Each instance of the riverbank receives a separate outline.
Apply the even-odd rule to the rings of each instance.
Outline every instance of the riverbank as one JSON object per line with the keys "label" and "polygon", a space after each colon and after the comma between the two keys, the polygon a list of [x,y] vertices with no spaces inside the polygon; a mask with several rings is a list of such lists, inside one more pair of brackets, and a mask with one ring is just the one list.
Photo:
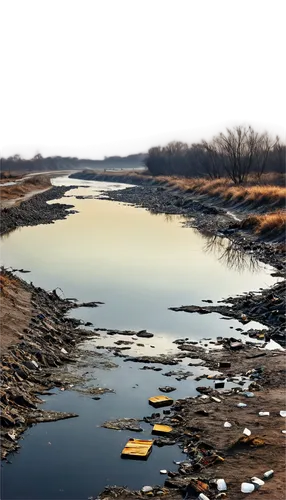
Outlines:
{"label": "riverbank", "polygon": [[65,219],[69,215],[75,213],[73,205],[55,203],[49,204],[46,202],[62,198],[67,191],[73,189],[73,186],[68,187],[58,186],[53,186],[42,192],[33,196],[20,204],[9,208],[5,208],[1,210],[1,236],[19,227],[28,226],[32,226],[40,224],[50,224],[57,220]]}
{"label": "riverbank", "polygon": [[[279,180],[279,185],[258,184],[245,187],[232,185],[225,179],[210,180],[202,179],[187,179],[161,176],[155,177],[147,174],[130,172],[126,173],[107,173],[87,171],[71,174],[71,178],[90,180],[117,182],[147,186],[160,187],[169,193],[179,197],[186,204],[196,202],[208,209],[213,209],[213,214],[225,214],[226,218],[229,214],[236,215],[231,218],[236,220],[238,228],[247,234],[250,232],[252,237],[259,241],[279,242],[283,244],[285,242],[286,226],[285,198],[286,189],[283,185],[283,175]],[[160,212],[160,207],[155,206],[152,210]]]}
{"label": "riverbank", "polygon": [[[100,497],[105,498],[139,498],[150,496],[162,496],[163,492],[166,498],[181,498],[186,495],[187,489],[195,476],[205,480],[210,489],[205,494],[212,500],[217,493],[212,480],[216,477],[224,477],[228,486],[228,497],[235,499],[243,497],[239,490],[241,482],[250,478],[249,473],[261,476],[266,469],[272,467],[276,470],[274,477],[260,491],[252,493],[253,498],[263,491],[268,493],[270,498],[282,500],[284,462],[283,447],[285,439],[281,431],[281,424],[286,421],[278,413],[283,409],[284,373],[284,352],[270,352],[262,348],[263,341],[267,339],[267,332],[259,332],[260,345],[256,347],[249,344],[237,345],[237,339],[232,339],[231,343],[221,340],[195,342],[191,335],[189,339],[178,339],[174,344],[175,355],[164,363],[164,355],[138,357],[125,355],[132,343],[130,339],[136,342],[136,332],[129,332],[128,341],[121,341],[126,332],[112,331],[112,339],[117,339],[108,351],[119,357],[128,364],[139,363],[150,369],[166,364],[172,365],[171,370],[168,366],[165,372],[178,372],[181,360],[190,361],[190,370],[194,358],[201,358],[201,366],[221,372],[211,378],[206,374],[199,379],[208,379],[210,390],[206,388],[197,392],[207,397],[190,398],[175,402],[170,415],[159,412],[155,419],[166,423],[168,418],[175,431],[167,440],[157,439],[152,453],[156,454],[156,446],[169,445],[173,442],[182,445],[187,451],[187,465],[177,467],[162,476],[162,480],[167,479],[165,490],[162,485],[151,489],[148,495],[141,492],[131,492],[122,488],[108,488]],[[30,289],[28,284],[28,289],[23,290],[29,295],[22,296],[22,301],[14,303],[14,309],[24,312],[21,318],[27,317],[30,324],[24,328],[30,329],[29,338],[25,338],[26,332],[20,333],[24,338],[18,338],[18,333],[14,331],[15,336],[7,352],[13,356],[8,360],[10,372],[6,385],[11,386],[10,381],[19,385],[19,391],[29,389],[30,383],[36,384],[32,378],[42,376],[42,372],[48,373],[48,388],[56,384],[63,389],[67,389],[76,382],[72,379],[64,379],[59,376],[60,366],[76,366],[77,360],[76,344],[77,340],[84,340],[90,331],[82,338],[74,336],[79,331],[74,323],[75,331],[71,348],[64,336],[64,344],[61,344],[61,318],[63,310],[53,307],[53,302],[59,299],[58,295],[36,288]],[[189,451],[194,448],[198,450],[200,441],[208,441],[212,453],[221,456],[225,459],[223,463],[215,463],[207,468],[204,462],[202,468],[192,468],[193,456]],[[276,308],[283,309],[280,299],[283,289],[273,290],[273,298],[267,290],[254,297],[253,306],[261,307],[263,303],[267,310],[270,301],[270,307],[278,305],[265,317],[271,327]],[[230,451],[228,442],[224,441],[221,437],[239,439],[245,427],[250,428],[253,436],[257,436],[265,441],[263,445],[255,447],[250,441],[243,450]],[[242,323],[246,321],[240,314],[252,314],[252,294],[239,298],[250,302],[244,305],[233,303],[233,311],[220,310],[215,312],[222,314],[229,312],[229,317],[237,317]],[[50,346],[52,350],[51,364],[47,367],[41,364],[41,360],[35,357],[41,348],[48,357]],[[236,386],[236,391],[222,390],[216,389],[214,384],[223,382],[230,379]],[[18,413],[27,411],[18,408],[19,398],[16,403],[9,394],[5,410],[8,414],[9,407],[15,408]],[[36,316],[33,311],[29,319],[28,307],[34,307],[31,301],[34,292],[36,294],[34,302],[39,305]],[[27,368],[25,362],[36,368],[30,371],[26,377],[17,369]],[[267,421],[258,415],[259,411],[269,409],[270,415]],[[13,289],[13,284],[9,283],[8,290],[14,290],[13,299],[22,294],[19,289]],[[13,427],[9,431],[12,436],[4,437],[13,444],[16,439]],[[248,388],[254,393],[254,397],[248,399],[243,393]],[[236,408],[237,401],[245,401],[248,406],[244,408]],[[21,345],[17,347],[18,341],[30,344],[27,351]],[[30,407],[29,411],[33,418],[39,411]],[[206,314],[211,306],[207,305],[199,313]],[[222,362],[231,364],[224,369],[217,365]],[[230,421],[232,428],[224,428],[224,421]],[[96,343],[96,349],[102,349],[100,337]],[[209,216],[209,221],[214,215],[205,211],[204,217]],[[70,301],[64,301],[63,307],[70,307]],[[101,335],[99,327],[96,333],[92,332],[92,336]],[[174,374],[169,376],[179,379],[181,374]],[[155,420],[145,415],[145,422]],[[57,362],[58,353],[65,358]],[[160,204],[160,189],[156,201]],[[120,446],[116,452],[120,461]],[[197,498],[199,492],[195,492],[191,498]],[[39,405],[40,401],[33,400],[32,404]],[[257,308],[255,315],[259,319],[260,314]],[[273,257],[269,246],[269,260]],[[175,302],[169,307],[180,307]],[[68,321],[63,315],[63,326]],[[144,342],[144,331],[139,343]],[[71,335],[68,328],[63,334]],[[198,387],[207,381],[200,382],[198,377]],[[172,200],[170,211],[175,205]],[[15,370],[18,376],[11,375]],[[38,364],[38,370],[32,361]],[[30,306],[25,305],[30,299]],[[258,385],[250,386],[255,381]],[[280,261],[277,255],[277,266]],[[68,353],[61,352],[62,348]],[[283,273],[283,266],[279,272]],[[14,279],[10,273],[10,280]],[[148,407],[148,398],[145,405]],[[121,417],[132,416],[127,414]],[[216,401],[213,397],[221,400]]]}
{"label": "riverbank", "polygon": [[61,299],[58,295],[56,290],[48,292],[41,288],[36,287],[17,277],[13,273],[2,268],[0,275],[0,288],[1,308],[0,312],[1,332],[1,440],[1,457],[5,458],[10,452],[19,448],[18,441],[21,434],[31,425],[38,422],[47,422],[78,416],[71,413],[43,411],[37,408],[42,401],[38,396],[54,386],[67,386],[67,381],[63,381],[55,372],[56,368],[64,364],[73,362],[76,349],[79,342],[91,335],[91,332],[78,327],[82,324],[80,320],[69,318],[65,314],[70,310],[81,306],[96,307],[97,303],[82,304],[66,299]]}

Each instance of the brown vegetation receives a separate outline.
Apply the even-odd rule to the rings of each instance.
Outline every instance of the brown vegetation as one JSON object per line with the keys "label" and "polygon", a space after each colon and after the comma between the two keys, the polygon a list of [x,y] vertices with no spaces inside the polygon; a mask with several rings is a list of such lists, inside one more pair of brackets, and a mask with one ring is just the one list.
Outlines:
{"label": "brown vegetation", "polygon": [[274,237],[281,234],[285,234],[286,228],[286,212],[281,210],[261,215],[251,215],[246,218],[242,223],[242,228],[247,229],[251,229],[257,234],[265,236],[270,236]]}

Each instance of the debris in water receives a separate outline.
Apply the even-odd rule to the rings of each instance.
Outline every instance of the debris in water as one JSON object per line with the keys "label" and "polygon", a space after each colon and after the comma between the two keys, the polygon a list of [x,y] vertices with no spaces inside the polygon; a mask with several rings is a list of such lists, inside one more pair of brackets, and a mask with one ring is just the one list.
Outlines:
{"label": "debris in water", "polygon": [[156,434],[161,435],[167,434],[171,432],[172,432],[173,428],[171,426],[159,424],[155,424],[152,430],[152,434]]}
{"label": "debris in water", "polygon": [[153,440],[142,440],[130,438],[126,444],[124,448],[121,453],[121,457],[123,458],[146,459],[148,458],[152,450],[152,446],[154,442]]}
{"label": "debris in water", "polygon": [[140,427],[138,419],[130,418],[124,418],[120,419],[117,419],[113,421],[107,421],[102,424],[102,427],[109,429],[118,430],[127,430],[137,432],[141,432],[143,431],[142,427]]}
{"label": "debris in water", "polygon": [[149,398],[149,404],[155,407],[155,408],[160,407],[172,405],[174,401],[170,398],[166,396],[156,396]]}

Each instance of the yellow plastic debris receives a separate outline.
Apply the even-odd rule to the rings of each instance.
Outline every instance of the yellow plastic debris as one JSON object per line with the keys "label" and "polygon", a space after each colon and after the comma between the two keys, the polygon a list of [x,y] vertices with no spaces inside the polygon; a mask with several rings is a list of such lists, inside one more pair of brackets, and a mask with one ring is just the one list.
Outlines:
{"label": "yellow plastic debris", "polygon": [[156,396],[149,398],[149,404],[157,408],[159,407],[168,406],[173,404],[173,399],[172,399],[167,396],[159,395],[161,396]]}
{"label": "yellow plastic debris", "polygon": [[172,431],[173,429],[172,427],[167,425],[155,424],[152,430],[152,434],[166,434]]}
{"label": "yellow plastic debris", "polygon": [[142,440],[130,438],[121,453],[121,457],[124,458],[128,458],[147,459],[150,454],[152,450],[153,440]]}

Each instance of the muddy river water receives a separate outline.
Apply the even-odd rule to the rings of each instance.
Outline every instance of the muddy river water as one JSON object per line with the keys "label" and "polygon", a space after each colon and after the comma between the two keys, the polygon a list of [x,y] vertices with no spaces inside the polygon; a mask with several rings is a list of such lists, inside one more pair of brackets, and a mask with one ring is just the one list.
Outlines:
{"label": "muddy river water", "polygon": [[[190,304],[202,304],[202,299],[217,300],[275,283],[271,267],[229,251],[227,241],[210,239],[189,228],[182,228],[184,219],[178,216],[153,215],[143,209],[96,198],[100,191],[127,187],[117,184],[79,181],[60,176],[52,181],[56,185],[74,185],[75,189],[68,192],[63,201],[73,204],[78,213],[51,225],[21,228],[1,239],[1,261],[6,266],[28,269],[31,273],[20,276],[48,290],[60,287],[65,297],[75,297],[81,301],[99,300],[106,304],[94,309],[79,309],[72,315],[92,323],[94,328],[137,330],[145,329],[154,334],[152,339],[137,339],[126,353],[152,355],[175,351],[174,339],[185,337],[199,341],[205,338],[214,339],[218,336],[241,336],[235,329],[242,326],[235,320],[222,320],[218,314],[202,315],[171,312],[168,307]],[[103,421],[121,417],[141,417],[152,414],[152,409],[148,404],[148,397],[158,394],[158,386],[171,385],[178,389],[171,394],[175,399],[196,395],[196,385],[204,385],[204,379],[197,383],[193,378],[207,371],[202,367],[187,366],[190,360],[181,362],[177,367],[161,366],[162,371],[141,370],[143,363],[124,362],[123,358],[110,356],[111,364],[98,366],[90,354],[100,346],[113,346],[118,339],[131,341],[130,337],[109,336],[103,334],[82,344],[83,361],[87,350],[86,363],[74,367],[75,372],[87,375],[88,385],[112,388],[115,393],[105,394],[98,400],[74,390],[61,391],[55,388],[44,398],[43,408],[79,413],[78,418],[34,426],[23,436],[20,452],[10,457],[11,463],[2,463],[2,500],[84,500],[95,496],[108,484],[126,485],[134,489],[150,484],[162,484],[164,480],[159,469],[172,469],[173,461],[184,457],[177,446],[155,447],[147,462],[124,460],[120,459],[120,452],[129,437],[139,437],[129,431],[114,431],[100,427]],[[164,373],[177,368],[193,372],[187,380],[178,381],[172,377],[165,377]],[[144,430],[139,436],[147,439],[151,437],[149,424],[142,423]],[[259,326],[251,322],[244,329]],[[82,195],[86,199],[75,199]]]}

